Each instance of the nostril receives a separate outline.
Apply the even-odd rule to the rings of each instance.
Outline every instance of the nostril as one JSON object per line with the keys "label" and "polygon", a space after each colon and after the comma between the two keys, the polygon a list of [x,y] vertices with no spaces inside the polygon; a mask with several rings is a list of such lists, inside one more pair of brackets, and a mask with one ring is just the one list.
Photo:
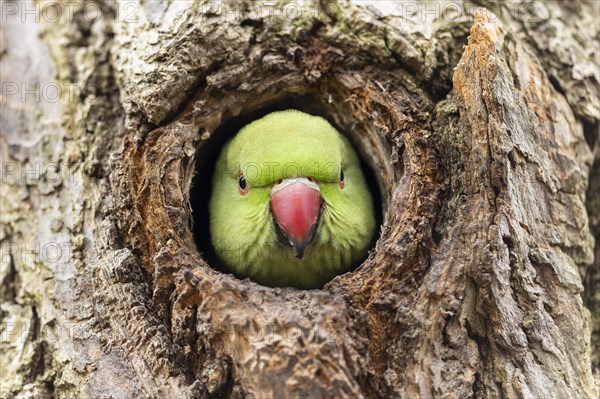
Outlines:
{"label": "nostril", "polygon": [[312,182],[315,182],[315,179],[312,177],[308,177],[308,180]]}
{"label": "nostril", "polygon": [[282,179],[278,179],[276,183],[279,184],[281,184],[283,180]]}

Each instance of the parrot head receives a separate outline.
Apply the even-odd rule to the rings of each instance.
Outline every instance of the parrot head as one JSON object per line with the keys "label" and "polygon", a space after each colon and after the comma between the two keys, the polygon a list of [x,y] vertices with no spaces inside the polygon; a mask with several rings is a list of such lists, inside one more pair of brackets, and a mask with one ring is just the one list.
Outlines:
{"label": "parrot head", "polygon": [[301,288],[318,288],[336,275],[344,272],[366,255],[374,234],[375,224],[373,201],[364,179],[359,159],[349,141],[323,118],[292,110],[272,113],[245,126],[222,150],[215,171],[209,208],[211,241],[218,257],[231,272],[269,286],[293,286]]}

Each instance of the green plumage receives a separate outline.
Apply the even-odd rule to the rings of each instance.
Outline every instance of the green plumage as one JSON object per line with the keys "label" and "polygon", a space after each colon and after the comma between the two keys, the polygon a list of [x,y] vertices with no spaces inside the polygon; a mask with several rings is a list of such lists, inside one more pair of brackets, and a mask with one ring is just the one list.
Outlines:
{"label": "green plumage", "polygon": [[[365,182],[358,157],[348,140],[333,128],[325,119],[292,110],[272,113],[246,126],[222,149],[213,178],[213,190],[210,202],[210,230],[213,245],[219,258],[228,269],[240,277],[248,277],[261,284],[269,286],[292,286],[300,288],[319,288],[336,275],[347,271],[353,264],[366,255],[375,230],[373,202]],[[273,184],[279,180],[293,177],[312,178],[318,183],[322,199],[321,215],[312,243],[307,246],[303,259],[296,258],[293,248],[280,244],[270,207],[270,195]],[[249,187],[246,195],[241,195],[239,189],[240,173],[244,176]],[[340,184],[340,169],[344,175],[344,188]]]}

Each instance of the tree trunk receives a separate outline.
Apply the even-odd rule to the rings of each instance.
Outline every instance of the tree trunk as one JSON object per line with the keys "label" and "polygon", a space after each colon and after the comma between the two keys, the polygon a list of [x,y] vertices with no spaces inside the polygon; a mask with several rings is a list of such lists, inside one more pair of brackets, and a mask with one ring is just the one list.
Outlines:
{"label": "tree trunk", "polygon": [[[0,47],[2,78],[1,153],[2,171],[1,223],[0,396],[10,398],[281,398],[359,397],[404,398],[598,398],[600,297],[600,239],[600,186],[598,2],[358,2],[120,1],[100,0],[92,2],[3,2]],[[362,266],[333,280],[320,290],[263,287],[211,268],[206,232],[206,207],[212,163],[220,145],[240,126],[259,113],[290,106],[325,116],[351,138],[376,177],[382,204],[382,228],[376,245]]]}

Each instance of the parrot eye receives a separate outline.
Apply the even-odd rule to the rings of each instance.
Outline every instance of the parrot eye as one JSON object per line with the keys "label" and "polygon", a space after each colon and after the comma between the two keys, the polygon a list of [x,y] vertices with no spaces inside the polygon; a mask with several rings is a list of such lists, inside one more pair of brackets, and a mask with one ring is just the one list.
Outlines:
{"label": "parrot eye", "polygon": [[340,172],[340,176],[339,183],[341,189],[342,187],[342,190],[345,186],[344,178],[345,180],[345,178],[343,170],[341,170]]}
{"label": "parrot eye", "polygon": [[240,175],[239,180],[239,190],[240,194],[245,195],[248,191],[248,186],[245,177],[242,175]]}

